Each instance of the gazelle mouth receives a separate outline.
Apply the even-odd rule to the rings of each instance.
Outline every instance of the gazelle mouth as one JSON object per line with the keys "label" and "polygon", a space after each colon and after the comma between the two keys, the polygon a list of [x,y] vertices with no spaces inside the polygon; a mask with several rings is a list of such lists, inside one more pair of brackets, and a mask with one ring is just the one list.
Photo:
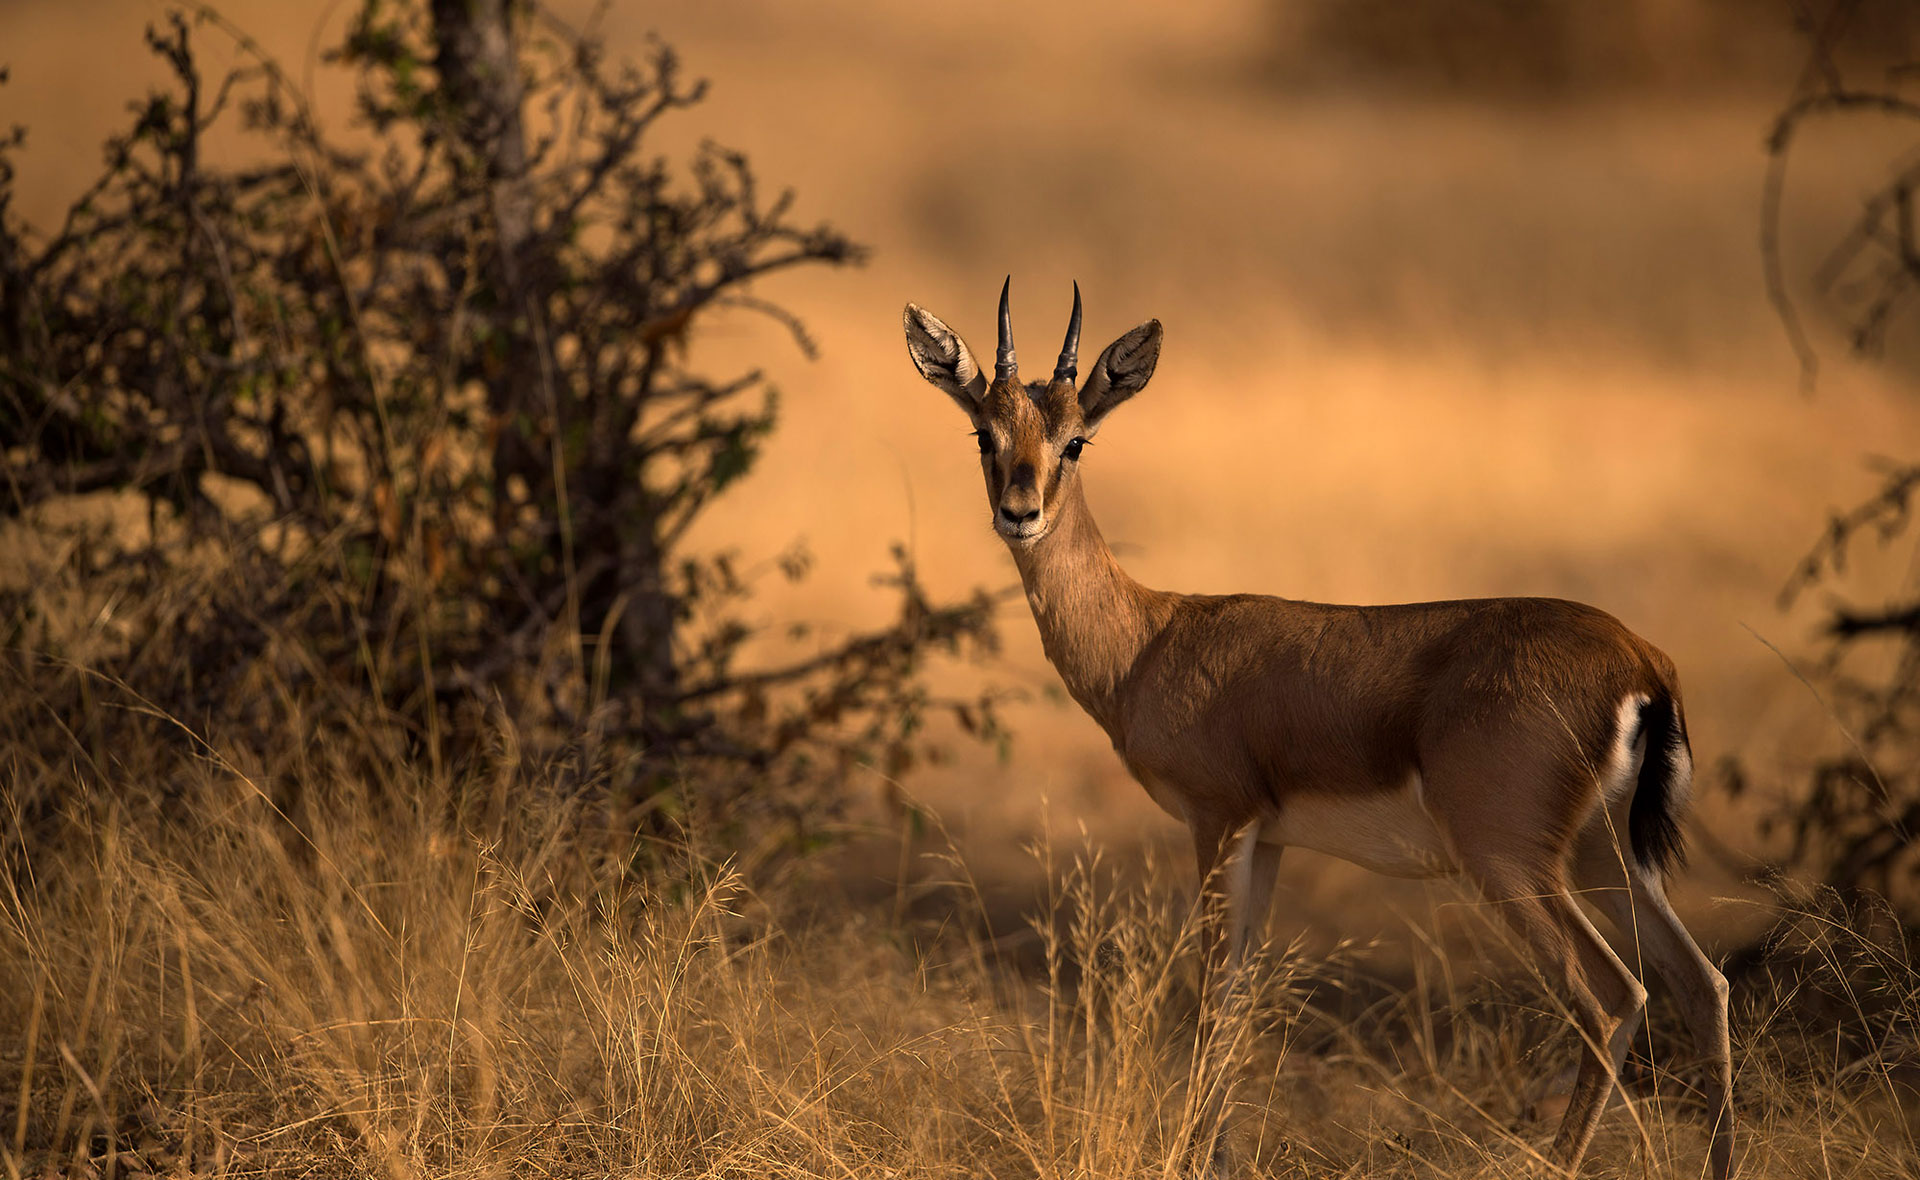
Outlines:
{"label": "gazelle mouth", "polygon": [[1020,542],[1029,542],[1039,539],[1045,531],[1044,522],[1039,520],[1016,523],[1008,522],[1002,519],[995,519],[995,531],[1006,540]]}

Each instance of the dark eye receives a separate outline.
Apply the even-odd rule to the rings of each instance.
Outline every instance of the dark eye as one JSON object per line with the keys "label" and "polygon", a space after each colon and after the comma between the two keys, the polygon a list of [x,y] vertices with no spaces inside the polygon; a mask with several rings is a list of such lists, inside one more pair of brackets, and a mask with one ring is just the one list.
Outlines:
{"label": "dark eye", "polygon": [[981,455],[990,455],[994,453],[995,445],[991,434],[984,430],[974,431]]}
{"label": "dark eye", "polygon": [[1069,441],[1063,451],[1062,458],[1068,461],[1077,461],[1080,457],[1083,446],[1087,445],[1087,440],[1076,437]]}

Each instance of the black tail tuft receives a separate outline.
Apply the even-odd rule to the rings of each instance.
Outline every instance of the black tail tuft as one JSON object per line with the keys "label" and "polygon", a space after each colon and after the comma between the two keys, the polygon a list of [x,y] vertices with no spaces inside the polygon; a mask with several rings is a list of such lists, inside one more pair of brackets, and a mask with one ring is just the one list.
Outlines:
{"label": "black tail tuft", "polygon": [[1640,726],[1645,739],[1644,755],[1630,807],[1628,827],[1634,859],[1643,867],[1661,875],[1685,861],[1684,839],[1677,813],[1683,801],[1679,794],[1688,784],[1681,776],[1691,776],[1691,761],[1686,736],[1671,695],[1661,693],[1641,709]]}

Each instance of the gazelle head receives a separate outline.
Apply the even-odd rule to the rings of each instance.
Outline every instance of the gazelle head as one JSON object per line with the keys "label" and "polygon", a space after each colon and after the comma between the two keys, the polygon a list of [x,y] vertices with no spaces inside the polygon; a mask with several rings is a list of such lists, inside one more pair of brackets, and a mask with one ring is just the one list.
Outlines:
{"label": "gazelle head", "polygon": [[1075,389],[1082,303],[1076,282],[1072,313],[1059,359],[1050,380],[1026,382],[1019,377],[1013,342],[1009,301],[1010,278],[1000,296],[998,345],[993,378],[990,383],[962,338],[942,320],[911,303],[903,314],[909,355],[923,377],[953,398],[974,424],[995,530],[1013,546],[1030,545],[1046,535],[1057,519],[1057,509],[1072,489],[1081,452],[1110,411],[1144,387],[1154,373],[1163,333],[1159,320],[1150,320],[1124,334],[1101,353],[1084,385]]}

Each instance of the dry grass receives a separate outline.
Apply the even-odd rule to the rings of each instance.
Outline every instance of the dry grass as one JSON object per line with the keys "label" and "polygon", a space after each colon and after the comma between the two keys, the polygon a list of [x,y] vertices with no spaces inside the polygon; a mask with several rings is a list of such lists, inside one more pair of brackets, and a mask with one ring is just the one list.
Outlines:
{"label": "dry grass", "polygon": [[[1548,118],[1421,105],[1289,105],[1139,67],[1185,53],[1195,76],[1245,59],[1245,31],[1209,5],[1129,21],[1049,6],[756,6],[636,5],[637,21],[678,20],[683,44],[726,79],[713,108],[726,135],[882,246],[874,267],[810,298],[831,351],[790,387],[801,405],[753,498],[720,506],[715,536],[765,550],[811,530],[827,570],[772,614],[854,623],[879,540],[869,528],[825,528],[850,503],[883,506],[881,534],[915,532],[943,586],[1005,570],[947,404],[907,389],[894,310],[907,295],[970,317],[985,255],[1023,257],[1022,290],[1058,292],[1080,277],[1113,331],[1152,313],[1188,334],[1163,407],[1103,441],[1103,520],[1140,548],[1137,573],[1158,584],[1369,599],[1522,591],[1576,594],[1649,618],[1693,678],[1700,715],[1727,735],[1789,733],[1758,669],[1774,662],[1728,619],[1765,609],[1855,452],[1916,420],[1904,396],[1779,403],[1789,359],[1751,276],[1755,141],[1774,100],[1691,111],[1651,103]],[[994,928],[962,865],[914,921],[841,897],[835,848],[798,861],[700,854],[634,840],[501,737],[491,764],[437,773],[385,722],[319,730],[288,707],[286,754],[247,760],[213,733],[185,776],[155,771],[181,733],[157,719],[148,745],[104,739],[93,714],[136,704],[97,684],[56,702],[0,668],[0,1162],[6,1175],[1164,1176],[1177,1172],[1196,1123],[1190,874],[1053,849],[1031,933]],[[1327,959],[1274,947],[1227,1026],[1234,1143],[1249,1175],[1318,1177],[1543,1175],[1553,1081],[1576,1047],[1546,989],[1437,951],[1437,934],[1386,980],[1358,948]],[[1736,986],[1740,1176],[1902,1177],[1920,1174],[1920,971],[1883,925],[1809,909],[1796,943]],[[16,68],[41,144],[89,143],[120,113],[138,39],[106,36],[99,6],[14,5],[9,42],[36,47]],[[1630,1066],[1631,1104],[1609,1112],[1586,1175],[1699,1176],[1705,1152],[1686,1039],[1656,1003],[1649,1059]],[[1854,208],[1845,178],[1881,156],[1842,145],[1801,235],[1824,242],[1821,215]],[[297,62],[310,39],[300,6],[235,2]],[[1109,759],[1103,738],[1044,716],[1022,750]],[[44,210],[91,157],[67,151],[35,165]],[[991,34],[1001,68],[951,72],[949,47]],[[1634,447],[1596,447],[1589,422],[1633,420],[1651,429]],[[1030,193],[955,160],[1011,160],[1042,180]],[[68,614],[115,629],[113,600],[84,599]],[[1032,629],[1020,626],[1014,665],[1042,668]],[[249,683],[272,713],[286,686]],[[798,126],[839,128],[833,152]],[[1148,216],[1188,232],[1142,236]]]}
{"label": "dry grass", "polygon": [[[751,866],[618,839],[590,807],[560,801],[503,730],[494,763],[448,782],[353,751],[247,774],[203,749],[190,810],[163,803],[146,784],[102,781],[98,753],[5,753],[10,785],[0,929],[0,1155],[8,1176],[157,1174],[1132,1177],[1177,1175],[1205,1094],[1194,1085],[1195,961],[1185,873],[1127,869],[1046,848],[1049,920],[995,940],[957,860],[944,922],[908,924],[835,898],[833,852]],[[1545,1176],[1542,1083],[1573,1058],[1574,1045],[1543,989],[1421,951],[1408,979],[1370,982],[1356,950],[1327,961],[1276,948],[1252,971],[1251,1002],[1220,1018],[1233,1074],[1232,1137],[1247,1174],[1285,1176]],[[1737,1020],[1743,1176],[1908,1176],[1916,1172],[1913,1028],[1920,1027],[1920,972],[1869,934],[1811,920],[1792,973],[1742,989]],[[1704,1147],[1682,1036],[1656,1006],[1653,1063],[1634,1066],[1631,1104],[1608,1115],[1589,1175],[1699,1175]],[[32,823],[19,802],[63,788],[59,817]]]}

